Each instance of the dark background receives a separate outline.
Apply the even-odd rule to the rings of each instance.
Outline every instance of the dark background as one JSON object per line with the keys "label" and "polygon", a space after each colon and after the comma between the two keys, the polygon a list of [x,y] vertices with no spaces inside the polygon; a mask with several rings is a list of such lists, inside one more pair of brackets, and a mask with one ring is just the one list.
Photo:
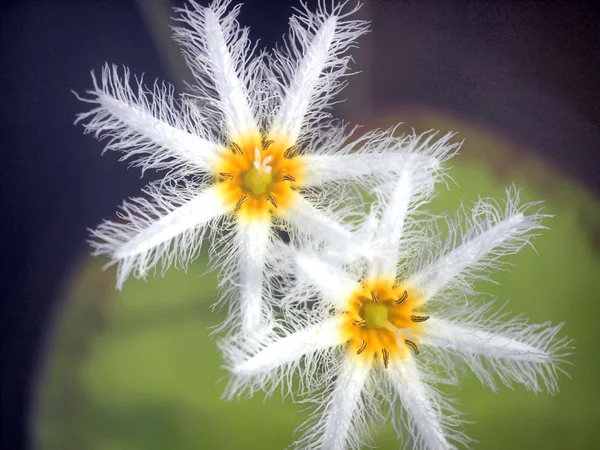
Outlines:
{"label": "dark background", "polygon": [[[4,3],[0,11],[1,52],[0,57],[1,177],[0,272],[3,278],[0,309],[1,365],[0,406],[0,442],[3,448],[23,448],[27,442],[27,419],[31,398],[31,387],[59,292],[67,275],[87,255],[86,229],[111,216],[124,197],[135,194],[151,175],[141,179],[138,170],[128,170],[113,152],[100,157],[103,145],[72,125],[76,113],[87,109],[69,91],[82,93],[91,86],[90,69],[99,70],[104,62],[125,64],[136,74],[145,73],[146,80],[165,79],[180,87],[182,78],[190,80],[177,50],[168,39],[170,5],[182,2],[152,1],[105,1],[25,1]],[[586,2],[401,2],[374,0],[367,2],[360,15],[372,21],[372,33],[361,40],[361,48],[354,56],[362,74],[356,75],[337,113],[351,121],[364,123],[385,111],[424,109],[444,110],[494,129],[535,149],[563,173],[577,178],[595,192],[600,193],[600,81],[598,74],[600,59],[599,9]],[[295,1],[246,0],[240,21],[252,27],[252,39],[261,39],[261,46],[271,47],[287,29],[287,18]]]}

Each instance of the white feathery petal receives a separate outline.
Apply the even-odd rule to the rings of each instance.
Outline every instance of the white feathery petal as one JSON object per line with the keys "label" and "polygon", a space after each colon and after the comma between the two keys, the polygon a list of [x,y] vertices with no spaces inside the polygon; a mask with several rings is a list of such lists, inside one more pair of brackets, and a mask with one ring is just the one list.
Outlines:
{"label": "white feathery petal", "polygon": [[250,357],[234,365],[230,369],[233,374],[239,377],[259,377],[287,364],[298,362],[303,356],[342,344],[338,321],[334,319],[329,319],[321,323],[300,330],[278,339],[267,345]]}
{"label": "white feathery petal", "polygon": [[[487,271],[500,268],[502,264],[499,260],[502,256],[513,254],[522,249],[535,235],[530,231],[544,228],[540,223],[543,218],[549,217],[536,211],[528,215],[527,211],[541,202],[536,202],[518,206],[520,193],[515,189],[507,189],[507,200],[504,209],[493,199],[480,199],[473,208],[470,217],[465,218],[468,224],[464,225],[460,217],[455,222],[449,221],[449,235],[445,241],[445,246],[433,260],[411,276],[408,282],[418,287],[422,291],[424,301],[429,300],[449,285],[463,284],[468,286],[467,276],[474,276],[477,270],[485,272],[480,277],[485,278]],[[466,215],[463,210],[459,215]]]}
{"label": "white feathery petal", "polygon": [[89,241],[95,250],[93,255],[106,254],[111,257],[110,265],[118,262],[117,287],[120,288],[133,270],[136,277],[142,278],[162,260],[165,269],[173,263],[177,266],[185,268],[188,262],[195,258],[200,252],[203,236],[210,222],[228,211],[217,191],[209,188],[194,196],[190,195],[188,190],[165,185],[151,185],[144,190],[150,198],[133,198],[123,204],[118,215],[124,222],[105,221],[92,232],[93,241]]}
{"label": "white feathery petal", "polygon": [[[252,69],[259,60],[251,60],[253,49],[249,41],[247,28],[241,28],[236,18],[242,5],[236,5],[227,13],[231,0],[214,0],[209,7],[203,7],[193,1],[189,1],[190,9],[187,4],[182,8],[175,8],[180,15],[174,19],[185,23],[188,27],[174,27],[175,40],[182,45],[186,59],[199,85],[196,89],[207,110],[207,116],[212,112],[221,113],[228,139],[235,140],[241,135],[258,132],[258,126],[250,106],[249,84],[254,86],[254,80],[257,76],[257,71]],[[223,126],[220,120],[211,119],[221,130]]]}
{"label": "white feathery petal", "polygon": [[563,324],[553,325],[548,322],[541,324],[529,324],[521,318],[507,319],[503,316],[484,320],[480,317],[489,310],[487,306],[464,316],[470,322],[464,323],[441,319],[432,318],[428,321],[426,331],[423,337],[423,343],[435,348],[438,353],[451,353],[464,360],[478,377],[482,383],[496,390],[495,375],[505,385],[510,386],[515,382],[523,385],[528,389],[538,392],[545,389],[552,393],[558,392],[558,372],[566,373],[558,364],[564,363],[572,342],[566,338],[556,339]]}
{"label": "white feathery petal", "polygon": [[412,192],[413,177],[410,170],[404,170],[399,174],[399,178],[393,189],[393,193],[389,202],[384,210],[383,215],[380,219],[377,234],[379,251],[375,253],[375,257],[372,266],[372,273],[389,278],[395,278],[399,259],[400,246],[403,242],[401,239],[404,228],[404,224],[408,210]]}
{"label": "white feathery petal", "polygon": [[353,242],[353,237],[349,229],[344,226],[334,217],[324,210],[316,208],[313,204],[304,198],[299,196],[290,207],[281,213],[281,217],[295,227],[301,232],[311,236],[318,241],[327,242],[336,247],[342,247],[348,243]]}
{"label": "white feathery petal", "polygon": [[337,19],[336,17],[329,17],[324,22],[313,38],[310,45],[305,51],[305,55],[298,68],[279,109],[270,130],[270,134],[286,136],[292,143],[297,141],[313,92],[313,88],[320,76],[327,60],[330,47],[334,38]]}
{"label": "white feathery petal", "polygon": [[232,398],[246,392],[249,397],[258,390],[263,390],[268,397],[279,387],[284,395],[291,395],[314,392],[322,387],[327,375],[322,373],[322,361],[333,361],[343,343],[338,320],[334,318],[327,318],[318,322],[313,315],[312,322],[304,326],[295,323],[291,331],[274,326],[257,338],[247,336],[242,333],[229,336],[218,343],[231,375],[224,393],[224,397]]}
{"label": "white feathery petal", "polygon": [[359,288],[359,283],[343,271],[338,269],[330,262],[326,261],[314,254],[301,251],[294,253],[294,260],[299,277],[305,278],[322,294],[322,301],[339,308],[343,308],[345,303],[351,294]]}
{"label": "white feathery petal", "polygon": [[393,421],[394,428],[400,437],[404,434],[403,426],[407,428],[410,434],[412,446],[417,449],[438,450],[452,449],[457,448],[449,442],[445,423],[450,419],[444,417],[442,406],[446,406],[439,393],[422,380],[422,376],[413,357],[409,356],[404,359],[391,362],[386,372],[387,377],[392,388],[394,396],[392,403]]}
{"label": "white feathery petal", "polygon": [[263,300],[263,291],[265,263],[270,246],[271,225],[269,221],[254,221],[238,221],[236,239],[238,240],[239,258],[239,294],[241,327],[243,332],[249,335],[257,335],[265,325],[265,304]]}
{"label": "white feathery petal", "polygon": [[105,150],[115,150],[124,153],[122,160],[132,159],[131,165],[140,166],[144,170],[150,168],[156,169],[182,167],[192,170],[209,171],[215,160],[217,146],[210,137],[193,104],[183,100],[179,103],[175,100],[172,86],[155,83],[151,91],[144,86],[141,79],[136,81],[136,90],[130,84],[130,74],[128,69],[124,67],[121,79],[117,65],[105,65],[102,71],[100,84],[92,72],[94,89],[86,92],[93,98],[85,98],[77,96],[79,100],[96,105],[91,111],[78,114],[75,123],[84,122],[85,133],[93,133],[98,139],[109,139]]}
{"label": "white feathery petal", "polygon": [[398,264],[405,252],[409,252],[414,249],[403,249],[402,247],[414,242],[410,233],[411,222],[410,217],[414,211],[428,201],[432,196],[435,179],[429,171],[424,170],[420,167],[407,164],[404,170],[398,175],[398,179],[395,183],[391,183],[391,189],[389,189],[387,201],[380,203],[380,217],[376,231],[376,242],[377,250],[373,252],[371,271],[373,275],[395,278],[397,274]]}
{"label": "white feathery petal", "polygon": [[490,358],[497,358],[536,363],[549,363],[552,356],[540,349],[523,342],[501,335],[491,333],[486,330],[462,324],[453,323],[440,319],[431,318],[428,324],[428,335],[427,344],[445,348],[451,348],[466,353],[478,354]]}
{"label": "white feathery petal", "polygon": [[[437,178],[442,168],[441,164],[454,154],[460,148],[460,143],[449,143],[455,134],[449,133],[434,141],[437,136],[436,132],[429,132],[419,135],[414,133],[400,137],[394,136],[398,131],[398,126],[383,130],[377,130],[369,132],[341,147],[335,146],[333,142],[326,142],[324,146],[311,153],[302,155],[305,166],[304,182],[306,186],[320,186],[326,183],[365,178],[369,181],[382,178],[388,180],[403,171],[407,166],[416,167],[429,171],[431,176]],[[371,182],[365,185],[367,189],[373,186]],[[341,137],[337,136],[335,140],[340,141]]]}
{"label": "white feathery petal", "polygon": [[302,157],[305,164],[305,186],[320,186],[326,183],[353,179],[368,176],[395,175],[401,172],[406,165],[414,160],[419,159],[424,163],[430,163],[434,165],[439,165],[437,161],[427,156],[397,152],[380,152],[339,154],[307,154]]}
{"label": "white feathery petal", "polygon": [[297,14],[290,18],[290,34],[283,47],[274,51],[274,57],[272,61],[272,69],[276,80],[282,80],[281,93],[282,98],[280,106],[269,129],[269,134],[285,136],[290,142],[295,143],[302,138],[303,128],[310,124],[314,124],[327,115],[323,110],[332,104],[332,98],[347,84],[339,79],[346,74],[351,57],[344,55],[348,49],[353,47],[357,38],[367,31],[367,23],[363,21],[349,21],[344,19],[356,11],[359,5],[351,11],[342,12],[344,5],[332,5],[329,12],[324,3],[319,2],[319,11],[312,13],[305,4],[303,10],[297,9]]}
{"label": "white feathery petal", "polygon": [[340,367],[332,391],[323,403],[323,411],[320,415],[316,424],[307,430],[302,438],[295,443],[296,448],[310,450],[343,450],[348,448],[357,449],[363,444],[362,436],[364,431],[366,411],[368,407],[364,404],[368,401],[365,390],[372,366],[354,358],[345,358]]}

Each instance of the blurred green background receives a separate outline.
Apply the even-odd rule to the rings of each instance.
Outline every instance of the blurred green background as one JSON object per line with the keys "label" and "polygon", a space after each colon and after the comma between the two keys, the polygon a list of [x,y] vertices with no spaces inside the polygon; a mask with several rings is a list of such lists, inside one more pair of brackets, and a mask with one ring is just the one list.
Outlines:
{"label": "blurred green background", "polygon": [[[277,394],[265,401],[262,395],[227,403],[219,398],[225,384],[220,357],[207,329],[219,323],[222,317],[208,310],[216,296],[216,273],[205,274],[205,255],[189,267],[187,274],[171,268],[164,278],[157,276],[146,282],[130,279],[121,293],[115,290],[115,270],[101,271],[104,260],[85,260],[65,285],[61,309],[56,312],[54,329],[38,381],[36,413],[31,419],[38,449],[52,450],[199,449],[280,449],[293,442],[293,431],[308,415]],[[575,340],[576,349],[568,377],[560,377],[560,394],[552,396],[503,387],[497,395],[482,387],[473,376],[467,375],[459,390],[452,390],[470,423],[465,426],[468,435],[478,441],[472,447],[490,449],[571,449],[600,448],[600,392],[597,387],[599,364],[595,345],[600,341],[600,329],[597,324],[600,313],[600,204],[590,194],[531,156],[531,152],[492,133],[455,120],[423,114],[400,118],[417,129],[454,129],[465,142],[450,171],[458,186],[439,187],[439,196],[430,208],[433,212],[455,211],[462,200],[469,204],[480,196],[504,198],[504,187],[513,182],[522,189],[522,201],[546,199],[546,213],[556,215],[544,223],[550,228],[534,241],[538,255],[530,247],[508,259],[515,267],[494,277],[501,285],[485,285],[484,290],[510,300],[508,309],[515,314],[523,313],[532,321],[567,322],[563,332]],[[399,447],[391,425],[378,430],[376,444],[385,450]],[[393,124],[392,118],[379,125]]]}

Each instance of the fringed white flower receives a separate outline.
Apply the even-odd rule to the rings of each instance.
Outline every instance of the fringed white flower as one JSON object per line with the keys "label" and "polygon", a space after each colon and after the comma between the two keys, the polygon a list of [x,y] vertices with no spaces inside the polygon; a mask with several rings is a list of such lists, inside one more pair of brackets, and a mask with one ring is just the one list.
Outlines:
{"label": "fringed white flower", "polygon": [[371,444],[369,433],[370,425],[390,416],[380,412],[389,410],[399,437],[412,447],[422,449],[446,449],[470,442],[461,427],[461,420],[451,401],[435,387],[440,383],[457,383],[456,365],[464,363],[471,368],[483,383],[495,389],[497,379],[507,385],[520,384],[533,391],[557,392],[557,378],[570,348],[570,340],[558,337],[561,325],[531,324],[520,318],[506,320],[504,315],[491,314],[492,304],[464,300],[473,293],[472,282],[478,278],[488,279],[490,270],[500,268],[502,257],[517,252],[530,242],[544,217],[535,203],[519,206],[518,191],[508,188],[506,205],[502,207],[492,200],[479,200],[468,215],[463,208],[457,219],[448,221],[449,235],[442,239],[432,221],[417,215],[417,207],[429,199],[433,191],[432,178],[424,171],[406,167],[396,182],[378,193],[378,199],[363,229],[363,237],[373,249],[370,257],[356,262],[354,254],[336,254],[337,262],[323,254],[321,245],[282,253],[274,264],[293,276],[293,284],[283,302],[294,317],[261,342],[245,343],[240,337],[220,342],[232,375],[225,394],[229,397],[262,389],[269,393],[281,385],[285,392],[294,394],[290,383],[293,376],[299,375],[300,393],[317,404],[315,414],[303,427],[304,434],[296,443],[296,448],[338,450]]}
{"label": "fringed white flower", "polygon": [[94,105],[90,111],[79,115],[76,121],[84,123],[85,131],[107,141],[106,149],[118,151],[136,167],[166,170],[163,180],[146,188],[146,196],[124,202],[118,220],[105,222],[92,232],[95,254],[107,254],[118,267],[117,285],[120,289],[130,274],[143,278],[162,262],[164,271],[171,263],[182,268],[199,253],[203,236],[208,229],[215,233],[211,253],[223,266],[220,285],[225,288],[225,298],[235,297],[227,320],[241,320],[244,331],[251,333],[263,328],[270,314],[262,299],[269,296],[264,283],[265,261],[275,237],[274,225],[321,240],[352,238],[334,210],[343,205],[341,196],[348,188],[339,181],[354,181],[357,186],[368,187],[401,171],[406,162],[415,159],[428,161],[433,170],[456,148],[448,143],[449,134],[433,149],[420,145],[418,137],[394,138],[394,129],[368,133],[352,143],[344,127],[329,121],[328,107],[344,85],[350,59],[347,52],[367,29],[367,22],[347,19],[354,10],[345,12],[342,5],[320,3],[315,14],[303,7],[290,20],[291,32],[280,48],[256,56],[247,31],[236,20],[240,6],[230,7],[229,0],[217,0],[205,8],[192,1],[177,11],[175,37],[180,44],[197,83],[190,95],[175,96],[172,87],[156,83],[150,90],[139,79],[132,83],[128,70],[107,65],[84,101]]}

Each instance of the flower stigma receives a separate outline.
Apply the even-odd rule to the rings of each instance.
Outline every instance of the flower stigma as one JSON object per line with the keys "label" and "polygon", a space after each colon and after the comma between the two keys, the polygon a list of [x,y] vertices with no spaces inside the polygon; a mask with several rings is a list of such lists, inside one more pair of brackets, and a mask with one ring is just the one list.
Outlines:
{"label": "flower stigma", "polygon": [[391,358],[406,358],[410,352],[419,355],[419,336],[429,317],[420,313],[419,308],[421,302],[415,290],[393,280],[378,278],[363,281],[360,287],[348,298],[346,310],[342,315],[340,325],[342,333],[347,343],[347,350],[349,354],[368,363],[379,362],[387,369]]}
{"label": "flower stigma", "polygon": [[269,188],[273,180],[272,172],[272,168],[269,164],[272,159],[272,156],[268,156],[261,162],[261,153],[259,149],[255,147],[254,151],[255,157],[252,168],[243,176],[243,185],[252,192],[256,196],[264,194]]}
{"label": "flower stigma", "polygon": [[378,329],[385,328],[388,322],[388,309],[385,305],[377,303],[373,303],[365,302],[361,308],[360,314],[364,319],[366,327],[372,329]]}
{"label": "flower stigma", "polygon": [[248,135],[230,143],[229,147],[223,148],[214,170],[218,191],[223,197],[230,208],[231,212],[246,220],[266,220],[291,206],[297,197],[303,173],[303,164],[302,157],[297,155],[295,146],[286,146],[283,140],[278,141],[265,138],[258,135]]}

